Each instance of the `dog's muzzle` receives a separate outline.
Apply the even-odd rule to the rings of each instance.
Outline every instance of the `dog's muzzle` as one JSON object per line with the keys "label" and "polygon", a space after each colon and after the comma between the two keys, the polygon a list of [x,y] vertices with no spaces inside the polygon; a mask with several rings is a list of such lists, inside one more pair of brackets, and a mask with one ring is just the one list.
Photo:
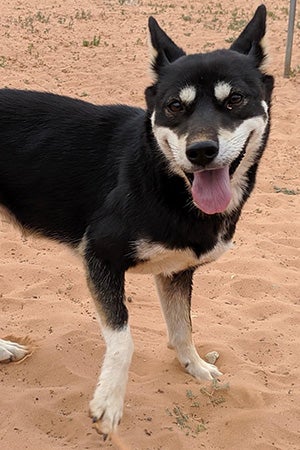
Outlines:
{"label": "dog's muzzle", "polygon": [[186,148],[186,156],[193,166],[192,173],[192,177],[188,176],[188,178],[191,182],[191,192],[194,204],[203,212],[210,215],[224,212],[228,206],[232,197],[229,172],[229,165],[218,167],[213,167],[213,162],[219,152],[219,147],[218,142],[211,140],[192,143]]}
{"label": "dog's muzzle", "polygon": [[188,159],[192,164],[196,166],[205,167],[212,162],[214,158],[218,155],[219,149],[218,143],[209,139],[208,141],[196,142],[188,146],[186,150],[186,155]]}

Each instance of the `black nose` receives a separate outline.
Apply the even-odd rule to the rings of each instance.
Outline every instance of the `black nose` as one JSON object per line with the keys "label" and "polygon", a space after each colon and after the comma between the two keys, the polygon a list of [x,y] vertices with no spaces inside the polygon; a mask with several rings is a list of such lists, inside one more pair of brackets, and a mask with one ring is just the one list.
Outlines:
{"label": "black nose", "polygon": [[213,141],[203,141],[194,143],[187,147],[186,151],[186,155],[189,161],[194,164],[201,166],[205,166],[212,162],[213,159],[217,156],[219,148],[217,142]]}

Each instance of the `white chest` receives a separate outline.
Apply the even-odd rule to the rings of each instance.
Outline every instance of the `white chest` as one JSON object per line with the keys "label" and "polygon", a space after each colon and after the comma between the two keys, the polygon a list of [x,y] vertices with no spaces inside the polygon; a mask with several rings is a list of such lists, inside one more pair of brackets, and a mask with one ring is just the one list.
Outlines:
{"label": "white chest", "polygon": [[160,244],[154,243],[143,239],[136,242],[136,251],[139,259],[145,260],[134,267],[129,269],[129,272],[145,274],[158,274],[162,273],[168,275],[193,267],[205,264],[213,261],[220,257],[225,251],[232,247],[232,242],[227,242],[219,241],[212,250],[202,255],[198,258],[192,250],[188,248],[181,250],[170,250]]}

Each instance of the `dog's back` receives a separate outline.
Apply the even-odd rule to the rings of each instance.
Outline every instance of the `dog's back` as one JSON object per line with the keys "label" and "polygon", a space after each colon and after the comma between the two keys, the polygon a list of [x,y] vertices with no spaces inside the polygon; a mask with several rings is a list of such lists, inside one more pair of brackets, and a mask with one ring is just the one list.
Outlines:
{"label": "dog's back", "polygon": [[47,93],[1,89],[0,97],[0,202],[12,212],[23,227],[74,245],[80,241],[96,209],[101,208],[108,194],[118,182],[119,165],[113,162],[122,160],[124,152],[129,153],[133,147],[127,140],[136,141],[135,133],[141,128],[144,118],[143,110],[126,106],[96,106],[83,101]]}

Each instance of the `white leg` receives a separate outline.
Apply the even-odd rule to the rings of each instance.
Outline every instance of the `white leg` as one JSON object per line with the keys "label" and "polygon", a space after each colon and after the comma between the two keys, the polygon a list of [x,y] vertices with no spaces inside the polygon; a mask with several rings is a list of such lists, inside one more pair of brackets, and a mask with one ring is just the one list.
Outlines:
{"label": "white leg", "polygon": [[124,302],[125,298],[124,287],[124,272],[118,270],[100,259],[92,245],[94,242],[94,238],[86,241],[84,254],[87,271],[87,281],[94,300],[102,332],[106,345],[106,351],[102,367],[93,398],[90,403],[90,415],[95,423],[98,431],[106,435],[114,431],[120,422],[123,412],[123,407],[129,368],[133,352],[133,343],[128,322],[128,312]]}
{"label": "white leg", "polygon": [[103,327],[102,331],[107,347],[105,356],[100,375],[92,401],[90,403],[90,414],[94,422],[101,420],[100,429],[103,434],[108,434],[116,429],[121,419],[123,412],[124,399],[128,377],[128,372],[133,352],[133,343],[129,327],[127,324],[122,330],[113,330],[107,327]]}
{"label": "white leg", "polygon": [[155,276],[158,293],[168,329],[169,341],[169,347],[175,349],[178,358],[183,367],[192,375],[196,378],[202,380],[211,380],[216,377],[222,375],[216,366],[205,361],[199,356],[192,340],[192,329],[190,315],[190,309],[192,286],[192,279],[193,271],[188,270],[169,277],[162,275]]}
{"label": "white leg", "polygon": [[31,351],[26,346],[7,340],[0,339],[0,362],[11,362],[20,360],[26,356]]}

